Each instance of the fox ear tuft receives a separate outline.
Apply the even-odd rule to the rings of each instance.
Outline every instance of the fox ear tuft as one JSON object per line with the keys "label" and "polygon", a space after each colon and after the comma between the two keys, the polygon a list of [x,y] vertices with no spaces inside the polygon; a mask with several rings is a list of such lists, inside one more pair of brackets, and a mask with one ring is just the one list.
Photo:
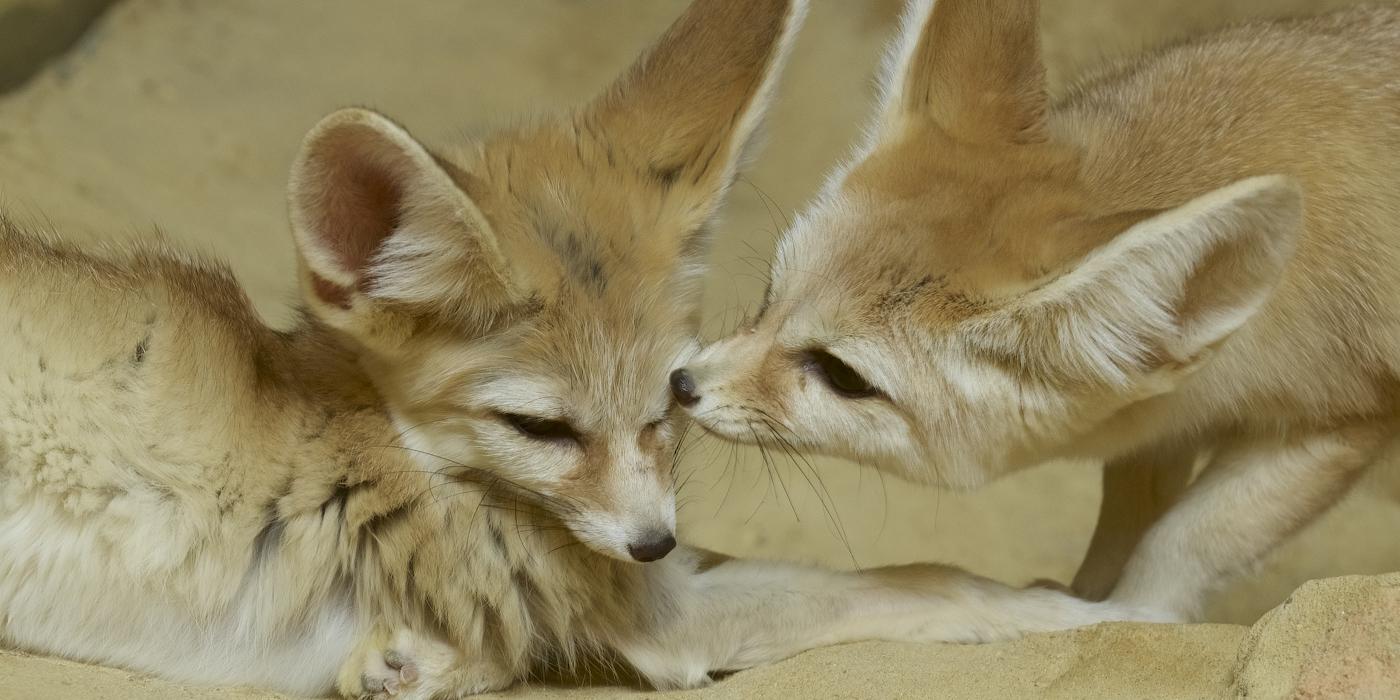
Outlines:
{"label": "fox ear tuft", "polygon": [[1018,315],[1026,327],[1035,326],[1039,332],[1025,334],[1042,340],[1041,346],[1026,351],[1037,356],[1061,356],[1053,363],[1065,369],[1075,365],[1077,376],[1120,384],[1164,368],[1193,368],[1216,346],[1244,326],[1268,301],[1292,256],[1303,225],[1303,198],[1300,189],[1287,177],[1255,177],[1221,189],[1136,224],[1087,256],[1077,268],[1035,293]]}
{"label": "fox ear tuft", "polygon": [[289,196],[293,232],[302,263],[304,291],[314,311],[342,322],[374,306],[439,307],[478,316],[489,313],[510,295],[505,264],[489,227],[475,205],[431,155],[401,127],[376,112],[347,108],[325,118],[307,135],[293,168]]}
{"label": "fox ear tuft", "polygon": [[914,121],[931,120],[950,134],[973,141],[1015,143],[1034,142],[1044,139],[1043,121],[1048,104],[1045,70],[1041,53],[1038,0],[909,0],[898,35],[887,55],[882,83],[881,115],[885,128]]}

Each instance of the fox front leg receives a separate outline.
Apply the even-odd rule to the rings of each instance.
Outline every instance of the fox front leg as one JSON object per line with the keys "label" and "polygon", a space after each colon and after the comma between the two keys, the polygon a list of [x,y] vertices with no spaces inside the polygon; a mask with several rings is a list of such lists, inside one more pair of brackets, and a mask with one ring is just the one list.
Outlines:
{"label": "fox front leg", "polygon": [[504,689],[515,681],[511,674],[484,660],[471,660],[451,644],[403,627],[392,631],[379,626],[362,641],[342,668],[338,678],[338,691],[346,698],[361,700],[451,700]]}
{"label": "fox front leg", "polygon": [[812,648],[866,640],[973,643],[1011,639],[1028,632],[1066,629],[1110,620],[1147,619],[1140,611],[1111,603],[1093,603],[1044,588],[1016,589],[948,567],[924,565],[885,568],[856,573],[757,561],[729,560],[701,572],[667,577],[666,585],[653,586],[648,614],[636,616],[647,625],[624,636],[617,649],[656,688],[687,688],[708,684],[712,672],[733,671],[778,661]]}

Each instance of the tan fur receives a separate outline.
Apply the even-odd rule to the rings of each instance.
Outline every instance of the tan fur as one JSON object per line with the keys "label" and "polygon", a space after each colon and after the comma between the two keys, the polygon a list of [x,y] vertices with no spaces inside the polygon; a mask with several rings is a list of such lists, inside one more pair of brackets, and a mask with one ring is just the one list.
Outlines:
{"label": "tan fur", "polygon": [[[705,350],[689,367],[699,399],[690,411],[709,429],[737,440],[753,440],[750,424],[768,425],[805,449],[871,462],[914,480],[964,488],[1052,458],[1087,457],[1109,460],[1109,471],[1161,468],[1162,476],[1106,476],[1105,513],[1077,589],[1193,617],[1210,587],[1252,563],[1331,504],[1388,445],[1395,426],[1400,365],[1400,183],[1400,53],[1400,12],[1368,6],[1317,19],[1245,25],[1105,70],[1052,103],[1045,97],[1033,0],[914,1],[892,52],[878,115],[868,140],[781,242],[764,311],[740,333]],[[881,392],[874,398],[842,399],[824,385],[810,358],[813,348],[838,356]],[[1205,475],[1182,494],[1179,484],[1206,457]]]}
{"label": "tan fur", "polygon": [[715,672],[766,663],[815,646],[861,639],[977,641],[1140,614],[1112,604],[1090,604],[1047,590],[1018,591],[937,566],[851,573],[726,559],[686,548],[650,565],[631,562],[633,547],[672,535],[676,417],[665,390],[667,374],[692,351],[697,288],[706,233],[755,132],[805,5],[792,0],[698,0],[651,51],[595,104],[435,156],[386,117],[364,110],[337,111],[310,132],[294,167],[289,199],[305,304],[300,323],[284,333],[264,326],[227,269],[156,244],[89,252],[0,225],[0,638],[17,647],[202,682],[259,685],[291,692],[414,698],[460,697],[591,660],[620,662],[656,686],[695,686]]}

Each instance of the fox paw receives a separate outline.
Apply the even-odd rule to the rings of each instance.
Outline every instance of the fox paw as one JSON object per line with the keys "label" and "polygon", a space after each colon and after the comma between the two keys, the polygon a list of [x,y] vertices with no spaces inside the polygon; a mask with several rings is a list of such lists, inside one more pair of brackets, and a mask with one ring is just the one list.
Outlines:
{"label": "fox paw", "polygon": [[392,647],[377,652],[371,651],[366,654],[365,665],[360,677],[361,691],[359,697],[365,700],[385,700],[402,696],[407,697],[405,691],[411,692],[420,677],[418,666],[407,653],[397,648]]}
{"label": "fox paw", "polygon": [[355,692],[345,694],[360,700],[444,700],[461,698],[504,688],[512,681],[508,674],[496,672],[491,666],[471,662],[450,645],[402,628],[392,635],[386,644],[369,646],[364,649]]}

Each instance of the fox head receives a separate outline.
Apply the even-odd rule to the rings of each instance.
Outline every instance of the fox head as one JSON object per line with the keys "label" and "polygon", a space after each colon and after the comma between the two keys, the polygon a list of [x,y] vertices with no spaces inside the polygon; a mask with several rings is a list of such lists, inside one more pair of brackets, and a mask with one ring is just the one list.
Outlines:
{"label": "fox head", "polygon": [[672,462],[675,423],[665,378],[694,350],[698,296],[708,229],[752,142],[805,6],[798,0],[696,0],[656,44],[598,99],[567,114],[440,153],[429,152],[397,124],[371,110],[347,109],[326,117],[306,138],[293,169],[290,204],[303,295],[310,314],[354,350],[419,464],[430,472],[454,467],[533,499],[593,550],[618,558],[651,562],[674,547],[675,508]]}
{"label": "fox head", "polygon": [[1096,109],[1115,120],[1111,106],[1052,109],[1047,99],[1034,0],[942,0],[913,2],[891,52],[872,134],[779,243],[762,309],[738,333],[703,350],[671,379],[677,398],[703,427],[726,438],[749,442],[780,437],[795,447],[876,465],[916,481],[969,489],[1006,472],[1079,450],[1139,403],[1174,391],[1265,304],[1291,255],[1301,224],[1301,195],[1288,180],[1276,176],[1205,185],[1182,198],[1167,185],[1146,196],[1123,196],[1100,162],[1130,163],[1133,143],[1097,143],[1094,122],[1081,116]]}

